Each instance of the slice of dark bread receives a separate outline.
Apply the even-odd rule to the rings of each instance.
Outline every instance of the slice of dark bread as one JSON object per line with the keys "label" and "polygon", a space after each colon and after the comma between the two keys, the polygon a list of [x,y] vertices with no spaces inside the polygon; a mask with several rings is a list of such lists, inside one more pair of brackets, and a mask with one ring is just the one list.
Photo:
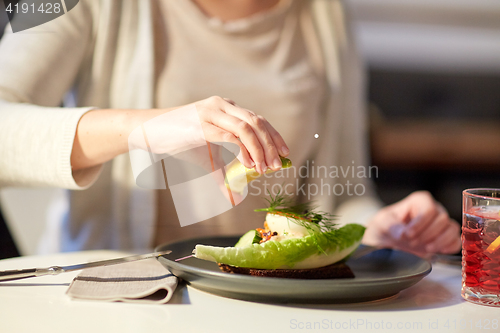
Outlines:
{"label": "slice of dark bread", "polygon": [[355,277],[352,271],[345,263],[341,262],[342,263],[337,263],[327,266],[311,269],[255,269],[231,266],[224,264],[218,264],[221,270],[228,273],[241,274],[256,276],[301,279],[318,279],[351,278]]}

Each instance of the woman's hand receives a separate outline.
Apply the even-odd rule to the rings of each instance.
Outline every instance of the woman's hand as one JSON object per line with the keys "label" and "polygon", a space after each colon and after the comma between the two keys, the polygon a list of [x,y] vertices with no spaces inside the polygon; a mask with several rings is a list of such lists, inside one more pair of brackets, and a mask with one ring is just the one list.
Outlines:
{"label": "woman's hand", "polygon": [[195,103],[206,140],[210,142],[229,142],[239,146],[242,156],[242,163],[248,168],[255,168],[259,173],[263,173],[269,168],[276,171],[280,169],[282,164],[279,156],[288,156],[289,150],[281,136],[264,117],[257,115],[253,112],[240,107],[230,100],[217,97],[210,97],[208,99]]}
{"label": "woman's hand", "polygon": [[427,192],[420,191],[413,193],[399,202],[381,209],[368,224],[363,241],[367,245],[396,248],[423,256],[432,253],[456,253],[461,249],[460,230],[459,224],[450,218],[444,207],[440,204]]}
{"label": "woman's hand", "polygon": [[[179,118],[180,123],[170,122],[171,117],[166,117],[167,121],[155,120],[179,108],[169,109],[133,110],[96,110],[86,113],[79,122],[72,151],[71,160],[73,170],[94,166],[105,162],[120,154],[127,152],[129,148],[128,137],[133,130],[149,122],[154,126],[150,139],[167,151],[170,143],[168,137],[172,137],[172,131],[180,132],[180,136],[198,135],[200,133],[191,133],[188,127],[190,120]],[[282,167],[279,157],[289,155],[289,149],[281,136],[269,123],[265,118],[238,106],[232,101],[218,97],[211,97],[193,104],[197,111],[197,121],[201,126],[203,133],[200,137],[209,142],[228,142],[238,145],[240,149],[242,163],[249,168],[255,167],[258,172],[264,173],[267,168],[278,170]],[[185,131],[179,131],[180,127],[185,127]],[[191,138],[182,138],[188,140]]]}

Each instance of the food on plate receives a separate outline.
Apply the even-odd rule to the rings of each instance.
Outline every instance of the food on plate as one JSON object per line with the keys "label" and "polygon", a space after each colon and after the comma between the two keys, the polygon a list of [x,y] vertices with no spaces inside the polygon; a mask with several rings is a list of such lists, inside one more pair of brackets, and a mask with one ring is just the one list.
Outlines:
{"label": "food on plate", "polygon": [[352,272],[342,261],[348,257],[360,244],[365,228],[358,224],[348,224],[339,228],[334,222],[334,216],[313,210],[310,203],[300,204],[293,204],[293,198],[278,194],[270,199],[268,208],[255,210],[267,212],[264,228],[247,231],[233,247],[220,247],[198,244],[193,252],[196,258],[217,262],[223,271],[227,272],[263,276],[306,278],[354,277]]}
{"label": "food on plate", "polygon": [[267,277],[292,278],[297,279],[321,279],[344,278],[355,278],[354,274],[350,268],[344,263],[337,263],[323,267],[312,269],[276,269],[272,270],[264,269],[256,269],[239,267],[222,264],[218,264],[223,272],[256,276]]}

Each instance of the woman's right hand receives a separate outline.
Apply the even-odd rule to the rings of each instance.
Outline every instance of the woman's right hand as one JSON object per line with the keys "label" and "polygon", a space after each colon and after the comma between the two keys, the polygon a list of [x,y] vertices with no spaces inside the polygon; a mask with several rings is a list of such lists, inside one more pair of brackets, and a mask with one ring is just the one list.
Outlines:
{"label": "woman's right hand", "polygon": [[[196,136],[196,133],[191,133],[188,127],[189,122],[179,117],[180,123],[170,122],[171,118],[168,113],[180,108],[166,109],[134,110],[96,110],[86,113],[79,122],[73,148],[71,159],[73,170],[89,167],[103,163],[120,154],[127,152],[129,148],[128,136],[137,128],[149,122],[153,127],[149,144],[153,141],[167,152],[171,143],[168,138],[172,136],[172,131],[179,131],[181,136]],[[281,168],[281,162],[278,155],[285,156],[289,155],[289,149],[281,136],[269,123],[266,119],[246,109],[240,107],[230,100],[219,97],[211,97],[193,104],[196,110],[199,122],[203,131],[204,140],[211,142],[227,142],[239,145],[242,163],[249,168],[254,168],[260,173],[264,173],[267,168],[277,170]],[[167,122],[155,121],[165,114]]]}
{"label": "woman's right hand", "polygon": [[235,144],[239,146],[241,152],[242,162],[247,168],[255,168],[259,173],[263,173],[269,168],[276,171],[280,169],[282,164],[279,156],[288,156],[289,150],[283,138],[264,117],[257,115],[253,112],[240,107],[230,100],[219,97],[212,97],[195,103],[201,123],[205,137],[208,142],[227,142]]}

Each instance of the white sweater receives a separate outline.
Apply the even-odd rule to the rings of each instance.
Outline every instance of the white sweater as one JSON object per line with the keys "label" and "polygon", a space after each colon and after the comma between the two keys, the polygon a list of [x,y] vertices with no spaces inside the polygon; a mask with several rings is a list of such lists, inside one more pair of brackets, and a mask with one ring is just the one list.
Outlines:
{"label": "white sweater", "polygon": [[[73,191],[69,192],[70,210],[61,223],[62,232],[60,237],[51,241],[54,250],[71,250],[105,248],[126,249],[142,249],[151,245],[155,228],[156,204],[154,191],[144,190],[135,186],[127,154],[120,156],[102,166],[71,173],[70,156],[77,123],[82,115],[93,108],[152,108],[155,104],[154,51],[151,1],[130,0],[82,0],[72,11],[60,18],[28,31],[12,34],[8,30],[0,45],[0,186],[53,186],[86,191]],[[346,30],[343,9],[339,1],[312,0],[311,5],[322,48],[330,91],[325,111],[320,147],[316,152],[316,164],[327,165],[366,165],[365,129],[366,123],[363,105],[363,87],[362,68]],[[343,203],[352,204],[353,198],[345,196],[325,196],[320,198],[322,209],[331,211]],[[71,89],[78,108],[58,107]],[[364,212],[373,210],[377,205],[372,201],[365,201]],[[369,180],[364,183],[369,189]]]}

